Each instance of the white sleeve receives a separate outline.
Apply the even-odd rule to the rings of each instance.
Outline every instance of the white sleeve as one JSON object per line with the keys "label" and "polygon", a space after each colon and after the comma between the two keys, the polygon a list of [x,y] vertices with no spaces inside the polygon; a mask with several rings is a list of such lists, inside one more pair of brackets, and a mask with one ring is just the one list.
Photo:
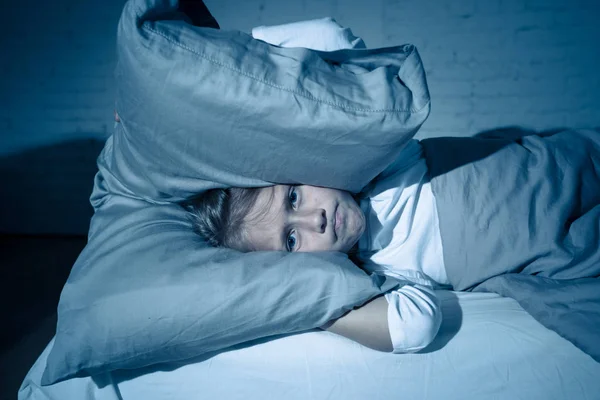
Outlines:
{"label": "white sleeve", "polygon": [[391,339],[394,348],[393,353],[409,353],[419,351],[431,343],[437,334],[441,324],[442,318],[441,306],[438,298],[432,289],[419,285],[406,285],[397,290],[388,293],[384,296],[388,302],[388,326]]}

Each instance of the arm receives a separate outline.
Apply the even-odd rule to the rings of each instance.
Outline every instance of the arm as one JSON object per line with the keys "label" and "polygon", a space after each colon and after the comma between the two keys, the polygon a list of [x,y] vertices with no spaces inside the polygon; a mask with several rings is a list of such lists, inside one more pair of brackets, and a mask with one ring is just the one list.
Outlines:
{"label": "arm", "polygon": [[365,346],[379,351],[399,353],[407,353],[419,351],[429,345],[437,334],[442,321],[441,307],[434,290],[418,285],[412,286],[406,285],[397,290],[388,293],[369,302],[361,307],[351,311],[342,317],[325,325],[322,329],[344,336]]}
{"label": "arm", "polygon": [[380,296],[369,302],[359,308],[352,310],[343,316],[326,324],[322,329],[338,334],[355,341],[367,347],[384,352],[391,352],[393,348],[388,327],[387,313],[388,303],[384,296]]}

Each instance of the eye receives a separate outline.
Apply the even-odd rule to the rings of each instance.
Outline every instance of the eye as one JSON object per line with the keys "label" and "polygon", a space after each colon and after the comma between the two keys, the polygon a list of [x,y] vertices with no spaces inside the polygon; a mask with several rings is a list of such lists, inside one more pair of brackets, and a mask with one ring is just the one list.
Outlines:
{"label": "eye", "polygon": [[293,208],[295,209],[298,198],[298,194],[296,190],[296,187],[292,186],[290,189],[289,194],[289,200],[292,207]]}
{"label": "eye", "polygon": [[293,252],[296,246],[297,242],[296,235],[295,231],[290,231],[290,233],[289,233],[286,241],[287,251],[292,252]]}

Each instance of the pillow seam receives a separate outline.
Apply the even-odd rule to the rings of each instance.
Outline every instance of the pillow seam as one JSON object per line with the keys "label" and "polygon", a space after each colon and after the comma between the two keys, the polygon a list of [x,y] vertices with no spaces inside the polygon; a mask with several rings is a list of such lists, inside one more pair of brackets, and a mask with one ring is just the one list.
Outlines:
{"label": "pillow seam", "polygon": [[304,93],[298,92],[293,90],[271,82],[263,80],[246,72],[229,65],[223,63],[180,43],[161,32],[151,28],[147,25],[147,21],[143,23],[142,28],[157,35],[162,37],[169,42],[202,58],[212,63],[228,69],[239,74],[264,84],[305,98],[316,102],[322,104],[348,111],[372,112],[374,113],[387,112],[413,114],[417,114],[423,110],[429,103],[429,101],[421,108],[415,111],[403,109],[375,109],[347,107],[339,104],[319,99]]}

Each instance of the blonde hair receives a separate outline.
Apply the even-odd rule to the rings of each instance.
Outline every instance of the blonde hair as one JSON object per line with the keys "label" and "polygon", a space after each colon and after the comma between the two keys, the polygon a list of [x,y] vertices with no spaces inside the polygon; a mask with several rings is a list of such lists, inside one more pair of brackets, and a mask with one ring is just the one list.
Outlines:
{"label": "blonde hair", "polygon": [[215,247],[226,247],[246,252],[251,250],[248,237],[247,226],[249,222],[247,217],[257,200],[260,188],[228,188],[226,189],[212,189],[186,200],[182,205],[189,213],[195,232],[211,245]]}

